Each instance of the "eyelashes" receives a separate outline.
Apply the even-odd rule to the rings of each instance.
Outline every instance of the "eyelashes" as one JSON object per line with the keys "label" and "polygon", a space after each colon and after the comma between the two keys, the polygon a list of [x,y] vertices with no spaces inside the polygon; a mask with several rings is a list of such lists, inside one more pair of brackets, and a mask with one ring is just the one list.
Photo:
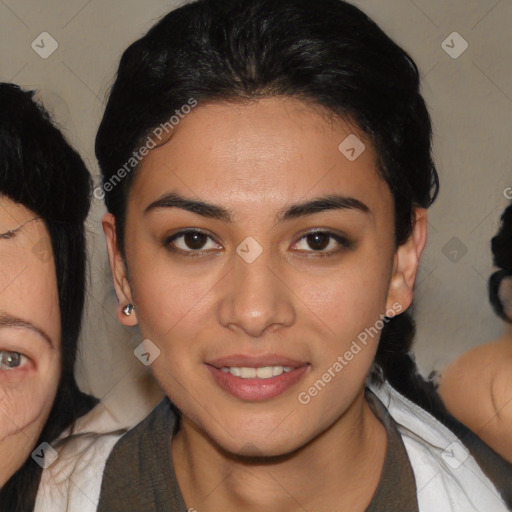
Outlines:
{"label": "eyelashes", "polygon": [[[209,240],[213,241],[214,249],[218,248],[218,244],[214,240],[208,233],[198,229],[188,229],[176,233],[164,239],[162,245],[173,254],[180,255],[186,257],[198,257],[213,253],[211,248],[205,250],[205,243]],[[347,238],[331,231],[327,230],[316,229],[303,234],[294,245],[304,240],[309,244],[317,244],[316,249],[306,250],[302,249],[294,252],[308,254],[308,257],[313,257],[317,258],[333,256],[342,252],[347,249],[352,249],[353,245]],[[337,246],[334,250],[325,251],[324,243],[320,243],[320,248],[318,248],[318,241],[322,242],[329,241],[327,248],[333,240]]]}
{"label": "eyelashes", "polygon": [[352,248],[352,244],[344,237],[329,231],[316,230],[307,233],[300,238],[297,243],[303,240],[310,244],[312,240],[315,245],[320,238],[320,242],[328,240],[329,242],[327,246],[329,246],[333,240],[337,246],[337,248],[324,252],[325,247],[323,247],[324,243],[320,243],[321,248],[313,249],[310,251],[305,250],[304,252],[312,252],[314,257],[328,257],[339,253],[346,249]]}
{"label": "eyelashes", "polygon": [[[181,254],[188,257],[192,256],[196,257],[205,253],[199,253],[199,249],[203,250],[202,244],[200,242],[206,239],[214,240],[208,234],[200,230],[194,229],[181,231],[165,239],[163,245],[172,253]],[[188,248],[179,247],[175,246],[176,240],[184,239],[181,245],[188,246]],[[189,243],[193,246],[198,244],[198,240],[201,247],[190,247]]]}

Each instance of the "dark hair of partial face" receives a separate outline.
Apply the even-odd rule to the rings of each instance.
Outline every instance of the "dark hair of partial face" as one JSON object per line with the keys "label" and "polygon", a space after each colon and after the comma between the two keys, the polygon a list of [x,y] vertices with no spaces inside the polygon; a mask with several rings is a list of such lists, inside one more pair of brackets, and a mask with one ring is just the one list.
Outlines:
{"label": "dark hair of partial face", "polygon": [[[412,233],[414,207],[429,207],[438,193],[439,182],[431,153],[431,120],[421,93],[419,72],[412,58],[358,8],[340,0],[199,0],[185,5],[169,13],[123,53],[96,140],[96,152],[105,185],[130,158],[152,131],[192,99],[198,102],[242,101],[266,97],[293,97],[323,108],[341,119],[354,123],[372,142],[378,155],[377,170],[390,188],[394,201],[396,246],[403,244]],[[373,382],[379,384],[386,378],[401,392],[430,411],[444,410],[432,386],[421,378],[409,353],[415,329],[411,315],[406,311],[385,324],[371,377]],[[105,200],[108,210],[115,216],[118,246],[123,256],[126,203],[131,184],[137,172],[137,165],[115,186],[106,188]]]}
{"label": "dark hair of partial face", "polygon": [[[43,219],[50,236],[56,272],[61,322],[61,377],[55,401],[38,442],[52,442],[62,430],[72,424],[74,420],[89,410],[97,400],[80,392],[76,384],[73,372],[81,323],[85,292],[86,249],[84,222],[90,208],[91,178],[78,153],[68,144],[43,107],[34,101],[32,92],[23,90],[14,84],[0,83],[0,194],[24,206]],[[0,490],[0,511],[32,510],[42,468],[30,458]]]}
{"label": "dark hair of partial face", "polygon": [[493,273],[489,279],[488,288],[490,302],[496,314],[508,323],[512,323],[512,319],[505,309],[504,301],[500,295],[500,288],[504,280],[512,278],[512,203],[504,211],[501,216],[501,222],[499,230],[495,236],[491,239],[491,248],[493,256],[493,264],[500,269]]}

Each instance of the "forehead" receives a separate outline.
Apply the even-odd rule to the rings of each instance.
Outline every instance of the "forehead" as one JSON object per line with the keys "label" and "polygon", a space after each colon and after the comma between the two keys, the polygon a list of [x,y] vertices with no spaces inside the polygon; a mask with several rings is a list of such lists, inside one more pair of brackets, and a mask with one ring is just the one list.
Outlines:
{"label": "forehead", "polygon": [[0,193],[0,234],[9,229],[15,228],[19,225],[36,216],[35,213],[19,203],[16,203],[6,196]]}
{"label": "forehead", "polygon": [[130,201],[142,207],[167,190],[179,190],[186,194],[230,204],[234,207],[251,206],[282,208],[283,203],[312,195],[338,192],[348,196],[365,196],[372,209],[382,207],[387,208],[392,200],[389,189],[378,173],[376,152],[370,141],[354,124],[329,114],[324,108],[293,98],[275,97],[240,103],[202,103],[181,119],[174,128],[169,141],[150,151],[139,167],[130,194]]}
{"label": "forehead", "polygon": [[41,328],[57,347],[60,337],[60,316],[56,275],[53,255],[49,233],[44,223],[40,220],[32,221],[38,216],[26,207],[0,195],[0,234],[16,229],[15,237],[0,238],[0,316],[8,315],[24,320]]}

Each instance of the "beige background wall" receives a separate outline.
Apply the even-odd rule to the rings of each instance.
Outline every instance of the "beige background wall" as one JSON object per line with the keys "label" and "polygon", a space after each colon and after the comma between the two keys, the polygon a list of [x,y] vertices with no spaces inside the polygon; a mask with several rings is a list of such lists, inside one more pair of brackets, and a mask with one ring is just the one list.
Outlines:
{"label": "beige background wall", "polygon": [[[353,2],[370,15],[390,35],[412,55],[423,74],[423,91],[433,119],[435,134],[435,156],[441,180],[441,193],[430,212],[429,240],[417,283],[416,310],[418,329],[416,348],[419,365],[424,373],[443,365],[470,348],[499,336],[503,331],[503,324],[492,312],[487,300],[486,282],[492,270],[489,241],[497,229],[500,214],[508,202],[504,195],[512,185],[512,0],[361,0]],[[125,1],[73,0],[62,1],[0,0],[0,81],[14,81],[25,88],[40,90],[40,98],[54,114],[68,138],[81,153],[96,179],[98,174],[93,148],[95,134],[121,53],[128,44],[145,33],[157,19],[179,3],[168,0]],[[104,399],[107,407],[123,422],[135,422],[160,396],[146,369],[132,354],[141,339],[136,330],[123,329],[114,318],[115,298],[112,290],[100,220],[105,208],[95,199],[88,223],[91,260],[87,318],[81,342],[81,355],[77,370],[82,387]],[[442,44],[452,32],[458,32],[468,44],[467,50],[454,60],[443,48]],[[48,52],[52,43],[48,36],[37,37],[46,31],[59,45],[45,60],[30,46],[34,40],[40,53]],[[448,38],[447,44],[456,52],[463,48],[461,40]]]}

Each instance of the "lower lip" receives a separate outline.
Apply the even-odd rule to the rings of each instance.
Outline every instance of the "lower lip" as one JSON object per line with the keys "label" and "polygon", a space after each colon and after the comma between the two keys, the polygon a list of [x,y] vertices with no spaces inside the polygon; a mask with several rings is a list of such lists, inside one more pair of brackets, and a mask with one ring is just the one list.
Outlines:
{"label": "lower lip", "polygon": [[237,398],[248,401],[261,401],[273,398],[283,393],[297,383],[304,376],[310,365],[305,365],[297,368],[289,372],[284,372],[280,375],[266,379],[251,378],[245,379],[238,377],[207,364],[206,365],[216,382],[221,388]]}

